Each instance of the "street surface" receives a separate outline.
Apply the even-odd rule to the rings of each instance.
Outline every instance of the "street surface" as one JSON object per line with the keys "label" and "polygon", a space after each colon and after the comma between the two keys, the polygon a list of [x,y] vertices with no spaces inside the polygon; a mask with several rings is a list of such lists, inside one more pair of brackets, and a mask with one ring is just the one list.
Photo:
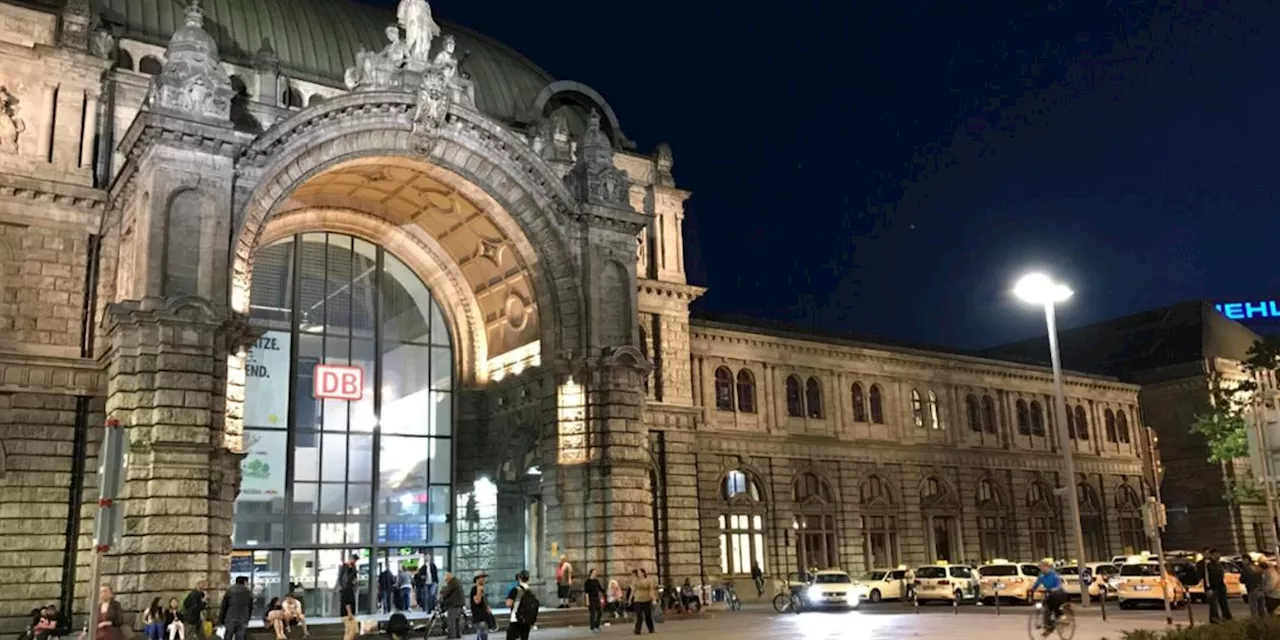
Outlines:
{"label": "street surface", "polygon": [[[764,606],[752,605],[739,612],[718,611],[703,617],[669,618],[666,624],[659,624],[654,638],[700,640],[758,640],[782,638],[801,640],[901,640],[905,638],[944,638],[948,640],[985,640],[991,638],[1028,638],[1027,621],[1033,609],[1029,607],[1001,607],[999,616],[993,607],[963,606],[956,612],[946,606],[922,607],[919,614],[897,603],[882,603],[847,612],[808,612],[800,614],[777,614]],[[1077,605],[1077,630],[1072,640],[1119,640],[1123,630],[1166,628],[1163,610],[1120,611],[1109,605],[1107,621],[1103,621],[1096,604],[1088,610],[1082,612]],[[539,630],[531,634],[531,640],[575,640],[595,636],[583,627]],[[606,627],[600,635],[623,637],[632,635],[632,624],[626,621]],[[1193,610],[1197,625],[1207,622],[1207,607],[1197,605]],[[1174,625],[1188,624],[1187,611],[1174,610]],[[1244,614],[1248,611],[1241,605],[1234,613]]]}

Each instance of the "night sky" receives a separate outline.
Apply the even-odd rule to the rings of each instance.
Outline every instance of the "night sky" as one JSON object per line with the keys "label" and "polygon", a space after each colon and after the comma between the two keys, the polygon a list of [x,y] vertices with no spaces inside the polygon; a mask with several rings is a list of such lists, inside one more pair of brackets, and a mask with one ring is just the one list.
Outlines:
{"label": "night sky", "polygon": [[676,0],[640,2],[468,0],[435,0],[437,16],[478,30],[520,51],[559,79],[578,80],[598,90],[615,109],[625,133],[646,153],[663,140],[673,147],[677,184],[691,191],[686,228],[690,281],[711,288],[695,312],[756,317],[825,332],[846,332],[971,349],[1043,333],[1043,315],[1012,300],[1007,292],[1018,273],[1035,266],[1066,279],[1078,293],[1059,313],[1067,327],[1192,298],[1247,300],[1280,297],[1275,244],[1280,237],[1276,110],[1280,95],[1280,9],[1268,0],[1186,1],[1061,0],[954,2],[796,0],[769,4]]}

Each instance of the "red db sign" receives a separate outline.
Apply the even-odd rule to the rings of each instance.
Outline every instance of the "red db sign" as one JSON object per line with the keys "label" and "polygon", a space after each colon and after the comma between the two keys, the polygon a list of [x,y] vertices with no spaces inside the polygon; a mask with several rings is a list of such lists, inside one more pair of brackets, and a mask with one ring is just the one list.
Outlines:
{"label": "red db sign", "polygon": [[314,397],[318,399],[327,399],[351,401],[358,401],[362,399],[364,388],[363,369],[359,367],[348,366],[319,364],[314,367]]}

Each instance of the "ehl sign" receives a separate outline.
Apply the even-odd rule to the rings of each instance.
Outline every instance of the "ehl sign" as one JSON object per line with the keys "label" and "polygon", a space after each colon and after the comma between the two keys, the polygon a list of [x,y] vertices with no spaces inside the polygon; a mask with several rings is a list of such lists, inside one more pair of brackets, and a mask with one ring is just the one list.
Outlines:
{"label": "ehl sign", "polygon": [[361,367],[333,365],[315,365],[314,370],[313,394],[316,399],[325,399],[351,401],[360,401],[363,395],[364,387],[364,373]]}
{"label": "ehl sign", "polygon": [[1280,307],[1275,300],[1266,301],[1238,303],[1227,303],[1214,305],[1216,309],[1228,318],[1234,320],[1244,320],[1258,318],[1280,319]]}

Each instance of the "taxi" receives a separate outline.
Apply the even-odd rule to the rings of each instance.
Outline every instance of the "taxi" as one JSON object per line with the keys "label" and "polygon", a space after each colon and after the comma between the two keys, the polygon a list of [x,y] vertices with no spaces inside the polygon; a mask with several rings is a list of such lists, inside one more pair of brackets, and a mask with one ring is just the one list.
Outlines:
{"label": "taxi", "polygon": [[1181,580],[1175,577],[1175,572],[1182,573],[1186,568],[1166,564],[1163,570],[1155,558],[1145,556],[1132,556],[1119,570],[1119,574],[1113,580],[1120,609],[1130,609],[1143,604],[1154,604],[1161,605],[1166,601],[1176,607],[1185,602],[1186,590]]}
{"label": "taxi", "polygon": [[830,569],[813,572],[813,581],[807,589],[806,600],[809,606],[816,609],[829,608],[839,608],[848,609],[855,608],[862,602],[858,587],[849,575],[843,571]]}
{"label": "taxi", "polygon": [[[1198,564],[1203,557],[1201,553],[1173,551],[1166,554],[1169,562],[1179,566],[1187,563],[1190,567],[1175,573],[1183,583],[1187,590],[1188,596],[1193,602],[1204,602],[1206,598],[1205,594],[1206,586],[1197,569]],[[1224,572],[1224,582],[1228,598],[1238,598],[1245,596],[1246,590],[1241,580],[1241,568],[1231,557],[1220,557]]]}
{"label": "taxi", "polygon": [[[1101,598],[1104,592],[1107,598],[1115,598],[1115,591],[1109,587],[1110,581],[1119,574],[1119,568],[1111,562],[1094,562],[1083,565],[1094,576],[1088,588],[1089,597],[1095,600]],[[1070,597],[1081,598],[1080,571],[1079,565],[1071,564],[1056,569],[1064,583],[1064,590]]]}
{"label": "taxi", "polygon": [[958,604],[966,600],[977,600],[979,591],[978,586],[979,582],[978,577],[973,568],[967,565],[954,565],[944,562],[939,562],[932,564],[919,566],[913,572],[914,578],[912,582],[917,603],[922,604],[933,601],[946,601]]}
{"label": "taxi", "polygon": [[860,598],[876,603],[886,600],[901,600],[907,597],[907,578],[908,570],[904,565],[893,569],[873,569],[854,580],[855,588]]}
{"label": "taxi", "polygon": [[1027,563],[1017,563],[1002,559],[995,559],[978,568],[979,582],[979,600],[985,604],[994,602],[997,597],[1003,600],[1011,600],[1029,604],[1034,596],[1029,590],[1041,573],[1038,565]]}

